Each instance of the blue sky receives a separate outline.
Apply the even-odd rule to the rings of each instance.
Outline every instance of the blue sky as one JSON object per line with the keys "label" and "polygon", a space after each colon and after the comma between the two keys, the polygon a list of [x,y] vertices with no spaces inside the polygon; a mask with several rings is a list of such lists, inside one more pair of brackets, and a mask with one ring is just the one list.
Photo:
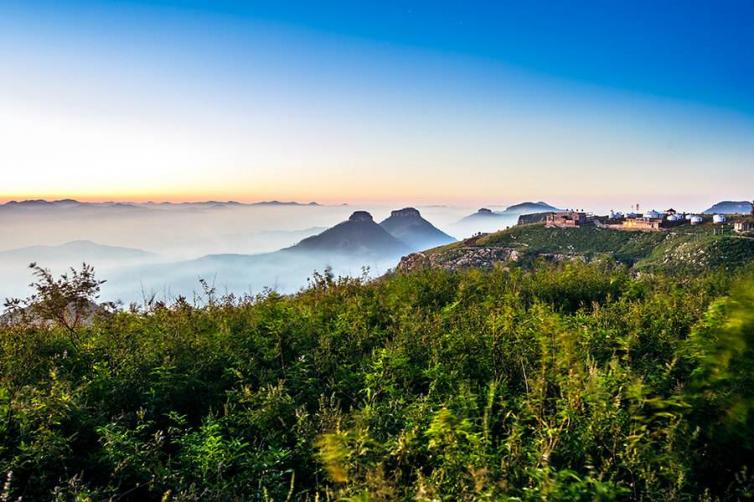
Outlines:
{"label": "blue sky", "polygon": [[633,202],[701,205],[719,198],[752,198],[754,178],[754,1],[693,2],[174,2],[10,2],[0,3],[0,129],[9,145],[0,150],[0,165],[8,174],[0,198],[65,195],[86,198],[290,198],[352,201],[502,203],[527,198],[547,198],[556,203],[623,207]]}

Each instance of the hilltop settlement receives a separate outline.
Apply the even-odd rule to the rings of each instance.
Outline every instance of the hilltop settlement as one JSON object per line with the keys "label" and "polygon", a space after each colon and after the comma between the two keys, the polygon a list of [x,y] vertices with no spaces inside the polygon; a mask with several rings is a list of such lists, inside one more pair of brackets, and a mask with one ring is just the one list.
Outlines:
{"label": "hilltop settlement", "polygon": [[726,205],[745,212],[727,213],[715,211],[719,204],[701,213],[686,213],[670,209],[661,212],[654,210],[639,213],[638,209],[625,213],[613,211],[604,216],[577,210],[546,211],[519,216],[517,225],[496,232],[476,234],[459,242],[409,255],[403,258],[397,268],[400,272],[424,268],[439,268],[453,270],[468,268],[491,268],[498,264],[517,262],[523,264],[538,260],[559,261],[592,261],[603,258],[610,258],[627,265],[638,271],[701,271],[718,268],[733,269],[749,264],[754,258],[754,204],[742,202]]}

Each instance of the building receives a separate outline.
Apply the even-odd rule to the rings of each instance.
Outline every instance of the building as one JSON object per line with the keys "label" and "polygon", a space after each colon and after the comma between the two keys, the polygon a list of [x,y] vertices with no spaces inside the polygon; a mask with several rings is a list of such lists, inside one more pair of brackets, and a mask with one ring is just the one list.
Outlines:
{"label": "building", "polygon": [[574,211],[565,211],[561,212],[551,213],[547,215],[546,222],[546,227],[551,228],[577,228],[586,224],[587,224],[588,220],[586,213]]}
{"label": "building", "polygon": [[727,220],[726,216],[722,214],[715,214],[713,217],[713,223],[718,224],[722,224],[726,222]]}
{"label": "building", "polygon": [[696,215],[691,215],[689,219],[690,224],[693,225],[697,225],[703,223],[703,217]]}
{"label": "building", "polygon": [[737,233],[749,233],[754,232],[754,223],[747,221],[738,221],[734,223],[734,231]]}
{"label": "building", "polygon": [[662,218],[652,218],[642,217],[640,218],[628,218],[623,221],[622,229],[627,230],[654,231],[658,231],[662,229],[664,222]]}

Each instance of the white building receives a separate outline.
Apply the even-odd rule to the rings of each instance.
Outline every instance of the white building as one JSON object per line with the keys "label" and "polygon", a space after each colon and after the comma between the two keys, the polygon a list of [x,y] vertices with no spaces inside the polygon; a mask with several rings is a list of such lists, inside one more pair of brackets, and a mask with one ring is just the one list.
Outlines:
{"label": "white building", "polygon": [[720,214],[715,214],[713,217],[713,222],[716,224],[721,224],[726,222],[728,218],[724,215]]}

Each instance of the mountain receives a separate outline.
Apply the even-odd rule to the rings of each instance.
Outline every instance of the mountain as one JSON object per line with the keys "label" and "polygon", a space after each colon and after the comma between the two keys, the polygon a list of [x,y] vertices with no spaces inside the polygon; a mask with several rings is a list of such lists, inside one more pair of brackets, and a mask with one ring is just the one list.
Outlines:
{"label": "mountain", "polygon": [[203,278],[222,294],[227,292],[239,295],[258,292],[268,288],[284,293],[293,293],[305,285],[314,272],[329,269],[337,276],[360,276],[366,266],[372,274],[382,274],[394,265],[400,257],[411,252],[408,246],[391,235],[373,220],[367,211],[355,211],[349,219],[316,235],[304,239],[294,246],[274,252],[253,255],[243,254],[223,254],[209,255],[188,261],[131,267],[111,276],[111,280],[102,291],[105,298],[138,301],[137,291],[153,292],[160,298],[174,298],[178,295],[190,296],[201,290],[198,279]]}
{"label": "mountain", "polygon": [[462,222],[466,222],[484,220],[491,220],[498,219],[502,217],[502,215],[487,208],[480,208],[477,212],[462,218],[459,223]]}
{"label": "mountain", "polygon": [[423,218],[418,210],[414,208],[405,208],[392,211],[390,217],[382,221],[379,225],[387,231],[392,236],[406,244],[413,250],[417,250],[426,249],[450,243],[456,240],[438,229],[429,222]]}
{"label": "mountain", "polygon": [[467,216],[452,225],[452,230],[455,235],[464,236],[470,236],[479,233],[487,233],[496,231],[516,224],[517,216],[506,214],[502,212],[495,212],[487,208],[480,208],[477,212]]}
{"label": "mountain", "polygon": [[704,212],[704,214],[752,214],[752,202],[746,201],[723,201],[715,204]]}
{"label": "mountain", "polygon": [[398,256],[410,251],[407,245],[394,237],[374,221],[370,213],[363,211],[355,211],[347,221],[340,223],[317,235],[306,238],[294,246],[284,251],[305,252],[332,253],[353,255]]}
{"label": "mountain", "polygon": [[280,201],[274,200],[249,203],[243,203],[235,201],[217,201],[213,200],[193,202],[151,202],[141,203],[119,202],[82,202],[71,199],[67,199],[50,201],[41,199],[17,201],[13,200],[0,205],[0,209],[56,209],[87,208],[109,208],[132,209],[146,209],[151,207],[176,208],[186,207],[211,208],[270,206],[286,206],[317,207],[321,205],[314,201],[306,203],[291,201]]}
{"label": "mountain", "polygon": [[253,203],[248,205],[255,206],[320,206],[320,204],[314,201],[307,203],[303,203],[292,201],[281,201],[274,200],[270,201],[262,201]]}
{"label": "mountain", "polygon": [[75,200],[69,199],[54,201],[50,201],[39,199],[34,200],[28,200],[18,201],[12,200],[0,205],[0,208],[5,209],[43,209],[60,207],[64,207],[66,208],[79,206],[81,203]]}
{"label": "mountain", "polygon": [[510,214],[514,213],[517,214],[526,214],[558,211],[560,210],[544,202],[540,201],[538,202],[524,202],[507,207],[504,212]]}
{"label": "mountain", "polygon": [[487,208],[481,208],[476,212],[462,219],[461,222],[476,221],[484,220],[488,221],[496,219],[505,218],[516,217],[523,214],[531,214],[558,211],[560,210],[544,202],[539,202],[525,202],[509,206],[505,210],[498,212],[493,211]]}
{"label": "mountain", "polygon": [[46,217],[50,215],[64,215],[81,219],[91,216],[104,214],[117,215],[127,215],[135,213],[145,213],[150,209],[145,205],[121,202],[99,202],[95,203],[75,201],[71,199],[55,200],[56,201],[37,200],[10,201],[0,205],[0,214],[5,213],[15,215],[41,215]]}
{"label": "mountain", "polygon": [[397,263],[400,257],[410,253],[411,249],[376,223],[368,212],[356,211],[348,219],[316,235],[303,239],[296,245],[274,252],[250,255],[246,254],[215,254],[188,261],[137,266],[122,270],[117,274],[113,274],[103,290],[104,298],[138,301],[139,297],[134,294],[143,291],[156,294],[160,298],[174,298],[178,295],[189,296],[200,290],[199,279],[203,278],[221,294],[229,292],[239,295],[262,291],[267,287],[283,293],[293,293],[305,285],[314,272],[329,269],[337,276],[360,276],[366,266],[371,274],[382,274]]}
{"label": "mountain", "polygon": [[156,257],[154,254],[138,249],[103,245],[85,240],[78,240],[55,246],[33,246],[9,250],[0,252],[0,260],[4,266],[21,262],[25,264],[32,262],[38,262],[43,266],[54,263],[62,263],[69,265],[84,262],[90,263],[96,266],[109,263],[116,264],[145,260]]}

